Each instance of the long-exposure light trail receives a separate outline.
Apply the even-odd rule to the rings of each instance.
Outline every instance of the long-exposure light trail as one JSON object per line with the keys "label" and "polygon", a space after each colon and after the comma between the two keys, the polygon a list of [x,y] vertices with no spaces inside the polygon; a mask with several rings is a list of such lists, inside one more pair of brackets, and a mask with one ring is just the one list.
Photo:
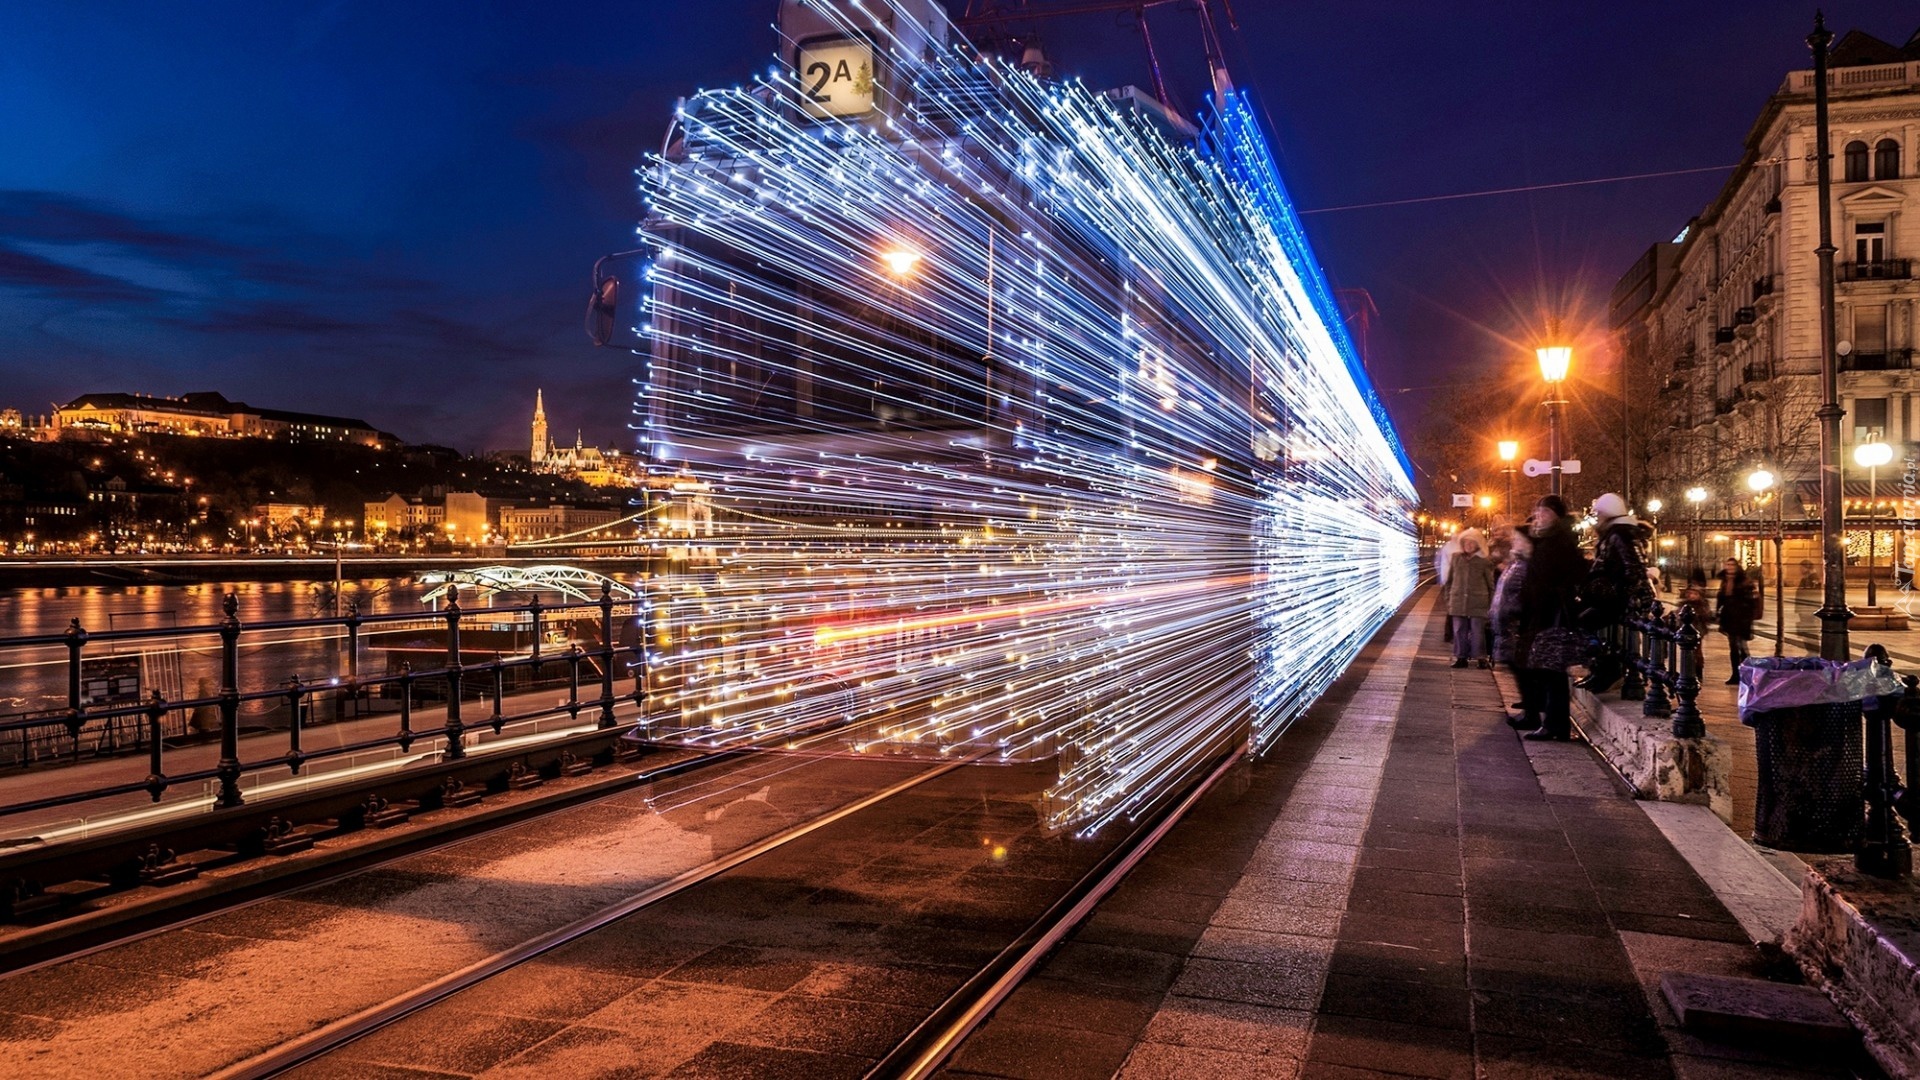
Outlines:
{"label": "long-exposure light trail", "polygon": [[646,593],[647,734],[707,746],[786,746],[1058,764],[1045,812],[1056,827],[1089,830],[1141,809],[1234,742],[1265,748],[1319,693],[1414,584],[1410,470],[1352,347],[1247,102],[1231,94],[1196,129],[1147,102],[1039,78],[975,52],[924,3],[844,0],[783,6],[784,56],[825,39],[873,53],[851,83],[873,106],[837,117],[783,64],[749,88],[702,92],[680,106],[666,149],[643,170],[645,277],[635,423],[659,500],[641,520],[660,557]]}

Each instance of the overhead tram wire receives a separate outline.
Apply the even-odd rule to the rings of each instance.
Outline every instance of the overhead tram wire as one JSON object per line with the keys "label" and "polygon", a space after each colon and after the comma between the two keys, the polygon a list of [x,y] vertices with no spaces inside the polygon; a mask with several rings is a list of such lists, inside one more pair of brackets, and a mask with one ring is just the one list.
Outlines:
{"label": "overhead tram wire", "polygon": [[1383,208],[1550,190],[1726,171],[1739,167],[1737,163],[1728,165],[1682,169],[1494,189],[1316,208],[1296,211],[1302,216],[1355,210]]}

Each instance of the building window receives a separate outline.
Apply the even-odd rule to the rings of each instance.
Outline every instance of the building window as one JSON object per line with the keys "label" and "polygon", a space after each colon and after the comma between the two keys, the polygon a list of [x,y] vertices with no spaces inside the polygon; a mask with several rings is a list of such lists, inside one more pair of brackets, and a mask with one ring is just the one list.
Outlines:
{"label": "building window", "polygon": [[1885,358],[1887,337],[1887,307],[1883,305],[1865,305],[1853,307],[1853,342],[1855,355],[1864,362],[1869,357]]}
{"label": "building window", "polygon": [[1885,222],[1857,222],[1854,226],[1856,248],[1855,253],[1855,261],[1862,264],[1879,263],[1885,260],[1887,254],[1885,249],[1886,227]]}
{"label": "building window", "polygon": [[1860,182],[1868,179],[1868,148],[1865,142],[1856,140],[1848,143],[1844,151],[1844,178],[1846,182]]}
{"label": "building window", "polygon": [[1887,427],[1887,398],[1860,398],[1854,400],[1854,439],[1855,443],[1869,440],[1878,432],[1884,432]]}
{"label": "building window", "polygon": [[1874,158],[1874,172],[1876,180],[1891,180],[1900,178],[1900,146],[1894,139],[1883,139],[1876,144]]}

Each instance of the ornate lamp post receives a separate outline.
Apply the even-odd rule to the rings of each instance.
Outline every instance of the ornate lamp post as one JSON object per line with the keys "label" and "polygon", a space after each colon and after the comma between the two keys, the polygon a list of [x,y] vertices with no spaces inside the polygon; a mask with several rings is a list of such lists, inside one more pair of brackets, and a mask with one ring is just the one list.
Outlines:
{"label": "ornate lamp post", "polygon": [[1510,519],[1513,515],[1514,489],[1516,467],[1515,463],[1519,450],[1519,442],[1512,440],[1501,440],[1497,445],[1499,457],[1505,464],[1503,469],[1507,477],[1507,493],[1504,511]]}
{"label": "ornate lamp post", "polygon": [[[1564,345],[1546,345],[1535,350],[1543,380],[1548,384],[1549,398],[1547,402],[1549,413],[1550,491],[1555,495],[1562,494],[1563,452],[1560,433],[1561,407],[1565,404],[1561,392],[1570,367],[1572,352],[1571,347]],[[1558,326],[1550,326],[1550,336],[1558,337]]]}
{"label": "ornate lamp post", "polygon": [[[1775,492],[1772,497],[1775,510],[1774,553],[1775,559],[1775,611],[1774,656],[1783,655],[1784,613],[1783,516],[1783,492]],[[1758,495],[1762,495],[1775,487],[1776,478],[1773,472],[1764,466],[1758,466],[1747,478],[1748,486]]]}
{"label": "ornate lamp post", "polygon": [[1835,290],[1830,137],[1827,75],[1828,48],[1833,36],[1817,13],[1815,27],[1806,40],[1813,53],[1816,143],[1815,152],[1819,232],[1818,263],[1822,403],[1816,413],[1820,423],[1821,522],[1824,579],[1823,604],[1817,615],[1821,622],[1820,655],[1827,661],[1850,660],[1848,624],[1852,614],[1846,602],[1840,447],[1840,425],[1844,411],[1838,401],[1838,359],[1835,349]]}
{"label": "ornate lamp post", "polygon": [[1708,491],[1702,486],[1692,486],[1684,493],[1692,511],[1692,531],[1689,541],[1689,579],[1691,579],[1691,571],[1704,566],[1700,558],[1700,506],[1708,497]]}
{"label": "ornate lamp post", "polygon": [[1891,462],[1893,452],[1891,446],[1880,440],[1876,431],[1874,440],[1855,446],[1854,457],[1856,464],[1868,468],[1870,478],[1869,521],[1869,551],[1867,607],[1877,607],[1875,551],[1877,547],[1877,469]]}

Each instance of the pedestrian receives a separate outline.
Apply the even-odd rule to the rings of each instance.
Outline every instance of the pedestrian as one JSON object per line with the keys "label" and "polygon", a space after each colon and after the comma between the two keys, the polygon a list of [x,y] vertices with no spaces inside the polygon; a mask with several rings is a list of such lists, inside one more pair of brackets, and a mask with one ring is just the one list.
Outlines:
{"label": "pedestrian", "polygon": [[[1695,566],[1692,570],[1689,580],[1681,595],[1680,602],[1682,606],[1692,611],[1694,626],[1698,634],[1703,636],[1710,624],[1710,612],[1708,601],[1709,586],[1703,567]],[[1694,668],[1696,677],[1704,678],[1704,650],[1696,645],[1694,652]]]}
{"label": "pedestrian", "polygon": [[[1599,524],[1599,536],[1592,564],[1582,589],[1583,629],[1596,632],[1630,618],[1645,618],[1650,612],[1655,598],[1639,548],[1643,525],[1630,513],[1622,496],[1609,492],[1596,499],[1591,509]],[[1588,674],[1574,685],[1598,694],[1610,688],[1623,674],[1624,662],[1617,653],[1605,649],[1590,662]]]}
{"label": "pedestrian", "polygon": [[1539,703],[1532,698],[1531,684],[1520,679],[1518,643],[1521,619],[1520,600],[1532,547],[1531,538],[1522,530],[1514,530],[1502,559],[1490,609],[1494,635],[1493,657],[1515,674],[1522,700],[1513,704],[1522,712],[1506,714],[1508,724],[1523,732],[1540,727]]}
{"label": "pedestrian", "polygon": [[1483,647],[1495,577],[1493,563],[1481,552],[1480,538],[1475,535],[1463,537],[1460,550],[1451,558],[1446,589],[1448,614],[1452,624],[1453,668],[1465,668],[1470,662],[1482,667],[1491,667]]}
{"label": "pedestrian", "polygon": [[1719,590],[1716,596],[1715,613],[1720,631],[1728,640],[1731,669],[1726,685],[1738,684],[1740,664],[1750,656],[1748,644],[1753,634],[1753,625],[1758,605],[1758,595],[1744,568],[1736,559],[1727,558],[1719,575]]}
{"label": "pedestrian", "polygon": [[1517,653],[1523,666],[1516,676],[1525,688],[1522,701],[1533,703],[1541,725],[1524,736],[1532,740],[1568,740],[1571,736],[1570,682],[1566,670],[1568,659],[1554,648],[1578,633],[1575,600],[1587,574],[1587,561],[1580,552],[1567,517],[1566,503],[1559,495],[1550,494],[1539,498],[1532,512],[1533,549],[1521,590]]}

